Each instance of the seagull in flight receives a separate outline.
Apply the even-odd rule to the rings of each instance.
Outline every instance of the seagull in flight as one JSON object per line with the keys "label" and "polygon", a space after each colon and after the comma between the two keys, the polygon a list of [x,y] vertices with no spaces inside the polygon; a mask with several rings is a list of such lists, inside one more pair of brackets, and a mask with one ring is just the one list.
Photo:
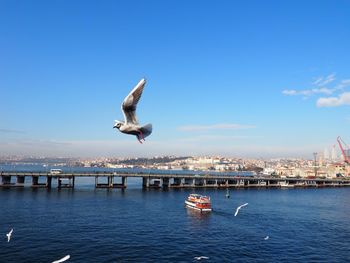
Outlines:
{"label": "seagull in flight", "polygon": [[6,234],[7,238],[7,242],[10,242],[11,236],[13,232],[13,229],[11,229],[9,233]]}
{"label": "seagull in flight", "polygon": [[238,207],[237,208],[235,213],[234,216],[237,216],[238,213],[241,208],[246,206],[249,204],[247,203],[244,204]]}
{"label": "seagull in flight", "polygon": [[209,259],[209,257],[203,256],[196,256],[198,257],[194,257],[194,259],[199,260],[205,259]]}
{"label": "seagull in flight", "polygon": [[141,79],[131,92],[127,95],[123,102],[121,106],[122,111],[124,115],[124,121],[120,121],[116,120],[113,128],[117,128],[121,132],[126,134],[135,135],[140,143],[142,144],[142,140],[145,141],[145,138],[152,133],[152,124],[149,124],[142,126],[139,124],[136,116],[136,110],[137,104],[141,97],[146,81],[145,79]]}
{"label": "seagull in flight", "polygon": [[70,255],[66,255],[66,256],[58,260],[51,262],[54,263],[60,263],[65,261],[69,259],[70,259]]}

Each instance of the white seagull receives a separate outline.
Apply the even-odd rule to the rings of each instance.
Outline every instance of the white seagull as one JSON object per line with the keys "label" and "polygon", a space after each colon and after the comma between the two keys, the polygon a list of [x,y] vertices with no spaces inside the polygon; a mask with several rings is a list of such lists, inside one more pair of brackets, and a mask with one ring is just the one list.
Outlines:
{"label": "white seagull", "polygon": [[137,104],[142,94],[146,81],[145,79],[141,79],[141,80],[129,94],[124,100],[121,106],[122,111],[124,115],[124,121],[115,120],[115,124],[112,128],[116,128],[121,132],[126,134],[135,135],[140,143],[146,140],[144,139],[152,133],[152,124],[149,124],[142,126],[139,124],[136,116],[136,110]]}
{"label": "white seagull", "polygon": [[199,257],[194,257],[194,259],[199,260],[205,259],[209,259],[209,257],[203,256],[197,256]]}
{"label": "white seagull", "polygon": [[70,255],[66,255],[66,256],[58,260],[51,262],[54,263],[60,263],[65,261],[69,259],[70,259]]}
{"label": "white seagull", "polygon": [[270,239],[269,238],[269,236],[267,236],[263,239],[266,240]]}
{"label": "white seagull", "polygon": [[238,207],[237,208],[235,213],[234,216],[237,216],[238,213],[241,208],[246,206],[249,204],[247,203],[244,204]]}
{"label": "white seagull", "polygon": [[13,229],[11,229],[9,233],[6,234],[7,238],[7,242],[10,242],[11,236],[13,232]]}

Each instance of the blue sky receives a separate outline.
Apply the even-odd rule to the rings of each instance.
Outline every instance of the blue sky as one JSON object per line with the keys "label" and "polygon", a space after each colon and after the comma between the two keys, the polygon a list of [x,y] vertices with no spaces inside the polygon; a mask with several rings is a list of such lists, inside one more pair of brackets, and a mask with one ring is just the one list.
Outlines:
{"label": "blue sky", "polygon": [[[349,130],[350,118],[350,74],[349,70],[350,20],[348,13],[350,4],[346,1],[6,1],[0,2],[0,99],[0,154],[95,157],[102,156],[198,155],[206,154],[245,157],[312,157],[312,152],[320,151],[335,144],[337,135],[350,142]],[[115,119],[121,119],[120,103],[143,76],[148,80],[137,110],[140,123],[153,123],[153,133],[142,146],[135,137],[122,134],[112,128]]]}

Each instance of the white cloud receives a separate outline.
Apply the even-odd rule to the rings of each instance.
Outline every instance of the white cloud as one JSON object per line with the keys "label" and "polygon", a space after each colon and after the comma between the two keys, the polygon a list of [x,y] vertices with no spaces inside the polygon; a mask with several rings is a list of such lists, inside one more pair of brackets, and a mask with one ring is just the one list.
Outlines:
{"label": "white cloud", "polygon": [[332,83],[336,79],[334,73],[324,77],[319,77],[311,84],[316,87],[312,88],[303,90],[297,90],[293,89],[289,90],[282,90],[282,94],[289,96],[301,96],[303,100],[307,100],[310,97],[314,95],[326,95],[331,96],[329,95],[335,94],[334,95],[338,93],[338,96],[328,97],[322,97],[317,100],[317,107],[334,107],[344,105],[349,105],[349,97],[348,92],[346,92],[339,94],[339,92],[343,91],[346,87],[350,86],[350,79],[344,79],[340,81],[337,85],[335,85],[331,88],[325,87],[325,85]]}
{"label": "white cloud", "polygon": [[350,105],[350,92],[344,92],[337,97],[319,98],[317,101],[317,106],[320,107],[336,107],[344,105]]}
{"label": "white cloud", "polygon": [[283,89],[282,94],[287,95],[293,96],[294,95],[298,95],[298,92],[295,90],[284,90]]}
{"label": "white cloud", "polygon": [[199,131],[218,130],[230,130],[247,129],[256,128],[255,126],[251,125],[232,124],[227,124],[223,123],[225,124],[204,125],[191,125],[178,127],[178,130],[185,131]]}
{"label": "white cloud", "polygon": [[305,90],[299,90],[301,91],[293,90],[284,90],[283,89],[282,94],[292,96],[301,95],[306,96],[310,96],[316,94],[323,94],[330,95],[334,93],[337,89],[331,89],[323,87],[321,88],[316,88]]}
{"label": "white cloud", "polygon": [[336,87],[336,89],[342,89],[348,86],[350,86],[350,79],[344,79],[346,80],[342,80]]}
{"label": "white cloud", "polygon": [[318,85],[323,79],[323,77],[320,77],[316,79],[312,84],[314,85]]}

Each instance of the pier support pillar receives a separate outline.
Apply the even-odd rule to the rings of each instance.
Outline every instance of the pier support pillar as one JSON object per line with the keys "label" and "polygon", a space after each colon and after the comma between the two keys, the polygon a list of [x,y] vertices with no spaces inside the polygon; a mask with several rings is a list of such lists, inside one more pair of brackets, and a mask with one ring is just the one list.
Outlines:
{"label": "pier support pillar", "polygon": [[143,188],[149,188],[149,184],[150,182],[149,183],[150,179],[147,177],[143,177]]}
{"label": "pier support pillar", "polygon": [[113,176],[108,176],[107,179],[107,183],[110,188],[113,188]]}
{"label": "pier support pillar", "polygon": [[185,178],[181,178],[180,181],[180,185],[182,188],[185,184]]}
{"label": "pier support pillar", "polygon": [[162,187],[165,189],[169,188],[169,178],[163,178],[162,181]]}
{"label": "pier support pillar", "polygon": [[32,176],[32,186],[37,186],[39,183],[39,177],[37,176]]}
{"label": "pier support pillar", "polygon": [[51,176],[47,176],[46,187],[49,189],[51,189],[52,183],[52,177]]}
{"label": "pier support pillar", "polygon": [[127,178],[128,177],[124,176],[122,178],[122,188],[126,188],[127,184]]}
{"label": "pier support pillar", "polygon": [[11,183],[11,176],[8,176],[2,175],[2,185],[10,185]]}
{"label": "pier support pillar", "polygon": [[17,176],[17,185],[22,186],[24,186],[25,178],[25,176]]}

